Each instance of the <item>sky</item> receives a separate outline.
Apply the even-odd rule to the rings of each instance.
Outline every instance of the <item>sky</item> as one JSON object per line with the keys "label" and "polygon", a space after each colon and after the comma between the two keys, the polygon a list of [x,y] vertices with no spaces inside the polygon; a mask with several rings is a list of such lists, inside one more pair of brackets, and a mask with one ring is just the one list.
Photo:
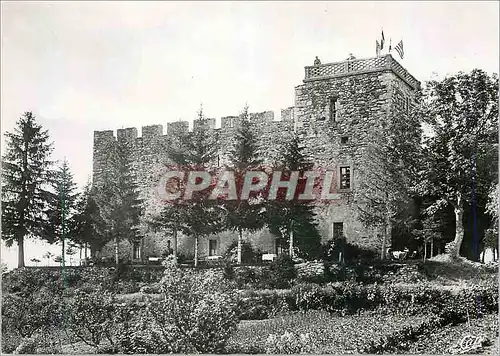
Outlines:
{"label": "sky", "polygon": [[[131,127],[139,128],[145,125],[162,124],[166,133],[166,123],[183,119],[192,122],[201,103],[206,116],[216,118],[238,114],[247,102],[252,112],[273,110],[277,120],[281,109],[294,105],[294,87],[301,84],[304,77],[304,66],[312,65],[316,55],[325,63],[345,60],[351,52],[358,58],[375,57],[375,44],[383,29],[387,44],[391,38],[393,47],[403,39],[405,58],[394,57],[422,83],[431,78],[479,68],[491,73],[499,73],[499,3],[494,1],[428,2],[389,1],[385,2],[149,2],[38,2],[1,2],[1,109],[2,149],[5,143],[4,132],[12,130],[15,122],[24,111],[32,111],[49,134],[54,144],[53,159],[67,159],[79,186],[84,185],[91,175],[93,131]],[[31,243],[25,261],[44,253],[45,245]],[[2,259],[11,264],[17,249],[2,247]]]}

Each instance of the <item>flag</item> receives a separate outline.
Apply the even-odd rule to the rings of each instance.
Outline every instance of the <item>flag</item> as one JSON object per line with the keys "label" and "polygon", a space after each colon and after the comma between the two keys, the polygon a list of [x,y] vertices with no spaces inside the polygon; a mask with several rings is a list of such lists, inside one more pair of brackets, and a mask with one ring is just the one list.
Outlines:
{"label": "flag", "polygon": [[404,52],[403,45],[403,41],[401,40],[395,48],[395,49],[398,53],[402,60],[404,57]]}
{"label": "flag", "polygon": [[382,50],[384,46],[385,40],[383,31],[382,29],[381,36],[380,49]]}
{"label": "flag", "polygon": [[388,52],[390,53],[392,49],[392,38],[390,38],[390,42]]}
{"label": "flag", "polygon": [[379,43],[377,39],[376,42],[376,56],[379,57],[380,55],[381,48]]}

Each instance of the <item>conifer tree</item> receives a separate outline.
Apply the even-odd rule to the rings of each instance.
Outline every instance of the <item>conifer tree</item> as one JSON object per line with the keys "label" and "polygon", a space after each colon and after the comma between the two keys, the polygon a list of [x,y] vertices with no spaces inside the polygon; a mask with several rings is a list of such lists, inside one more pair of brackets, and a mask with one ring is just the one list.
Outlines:
{"label": "conifer tree", "polygon": [[302,152],[304,148],[301,143],[299,137],[295,134],[290,141],[282,147],[281,152],[282,180],[289,180],[291,172],[299,172],[297,188],[293,199],[289,200],[285,199],[285,191],[278,191],[277,200],[269,200],[267,206],[267,213],[268,225],[272,233],[288,242],[289,247],[288,252],[292,258],[294,255],[294,249],[297,247],[303,257],[310,259],[321,256],[321,238],[317,228],[317,224],[315,218],[315,213],[311,202],[298,200],[298,195],[304,187],[307,179],[303,176],[304,172],[312,170],[313,164],[309,158]]}
{"label": "conifer tree", "polygon": [[[250,121],[248,115],[248,106],[245,107],[240,117],[239,127],[237,128],[235,145],[230,153],[229,158],[228,170],[234,173],[237,197],[241,197],[241,191],[243,184],[245,173],[254,169],[259,169],[262,162],[259,156],[257,139],[255,135],[255,128]],[[226,224],[227,228],[238,232],[237,259],[238,264],[242,264],[242,245],[243,241],[242,236],[243,230],[254,231],[263,227],[265,222],[262,213],[264,205],[258,194],[252,194],[248,199],[242,200],[238,198],[231,200],[223,199],[223,204],[227,213],[226,218]]]}
{"label": "conifer tree", "polygon": [[100,215],[106,227],[102,236],[105,241],[114,241],[115,247],[115,263],[119,264],[119,245],[120,241],[125,240],[132,242],[140,239],[139,230],[140,217],[142,210],[142,202],[139,198],[138,187],[132,165],[131,149],[126,143],[120,142],[116,143],[112,142],[105,148],[107,165],[107,169],[103,172],[99,184],[95,186],[95,200],[99,209]]}
{"label": "conifer tree", "polygon": [[78,195],[76,192],[76,185],[73,180],[73,176],[70,170],[67,160],[64,160],[61,166],[55,171],[50,183],[52,190],[49,195],[48,205],[46,209],[46,214],[48,218],[47,224],[44,225],[43,236],[49,243],[60,242],[62,246],[62,252],[61,256],[64,268],[65,258],[66,239],[71,239],[70,232],[70,222],[74,213],[75,205]]}
{"label": "conifer tree", "polygon": [[24,239],[28,236],[39,236],[46,221],[44,210],[49,199],[47,188],[51,174],[51,167],[53,163],[49,159],[52,149],[52,145],[49,141],[49,135],[36,120],[34,115],[30,112],[25,112],[16,123],[13,133],[6,133],[6,152],[2,160],[2,237],[6,242],[7,246],[11,246],[15,241],[18,246],[18,267],[24,267]]}
{"label": "conifer tree", "polygon": [[95,189],[93,189],[90,181],[84,187],[75,204],[75,213],[70,221],[70,233],[73,241],[77,243],[82,250],[83,247],[85,260],[87,260],[87,252],[90,247],[91,257],[95,257],[97,251],[98,251],[108,242],[103,235],[104,228],[104,222],[101,217],[98,206],[95,200]]}
{"label": "conifer tree", "polygon": [[[165,206],[162,214],[162,218],[164,226],[171,226],[172,224],[186,235],[193,237],[195,241],[194,252],[194,262],[196,267],[198,264],[198,248],[199,240],[212,234],[221,231],[223,227],[222,222],[224,212],[216,200],[209,199],[210,195],[211,187],[194,193],[191,199],[184,199],[181,197]],[[181,134],[179,138],[180,144],[178,149],[172,149],[169,153],[170,158],[186,173],[184,181],[178,183],[185,184],[189,171],[202,171],[213,173],[217,156],[218,149],[216,137],[208,130],[208,121],[204,115],[201,108],[198,113],[198,128],[191,133]],[[173,223],[174,219],[179,223]]]}

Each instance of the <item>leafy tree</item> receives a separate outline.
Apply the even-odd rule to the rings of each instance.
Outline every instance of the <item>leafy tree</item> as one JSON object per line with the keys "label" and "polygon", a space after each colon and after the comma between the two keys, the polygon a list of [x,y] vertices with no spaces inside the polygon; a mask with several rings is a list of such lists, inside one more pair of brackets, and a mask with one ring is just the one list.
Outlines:
{"label": "leafy tree", "polygon": [[294,198],[287,200],[285,191],[282,189],[277,191],[277,199],[273,200],[268,200],[267,207],[267,222],[271,232],[275,235],[282,238],[289,243],[289,255],[293,257],[295,247],[302,253],[303,257],[312,258],[320,256],[322,250],[321,243],[321,238],[318,231],[313,206],[307,201],[301,201],[297,199],[305,186],[306,179],[302,173],[309,171],[313,168],[313,164],[310,160],[303,152],[303,147],[298,136],[294,135],[291,140],[284,145],[281,150],[281,161],[282,173],[281,180],[289,180],[291,176],[291,172],[299,172],[297,187]]}
{"label": "leafy tree", "polygon": [[13,133],[6,133],[6,152],[2,161],[3,172],[2,189],[2,237],[6,242],[7,246],[11,246],[15,241],[18,246],[18,267],[24,267],[24,240],[27,235],[38,236],[46,222],[43,212],[50,196],[45,188],[51,176],[51,169],[52,163],[49,159],[52,149],[52,145],[49,141],[49,135],[36,120],[34,115],[30,112],[25,112],[17,122]]}
{"label": "leafy tree", "polygon": [[[439,81],[430,81],[427,85],[424,104],[424,120],[429,126],[431,133],[425,142],[425,174],[422,186],[426,194],[435,198],[433,204],[426,209],[429,215],[445,206],[452,205],[455,215],[455,236],[453,241],[446,245],[446,249],[453,258],[458,257],[464,236],[464,207],[470,204],[473,212],[476,212],[478,196],[487,196],[491,183],[497,181],[498,137],[498,79],[496,75],[491,77],[483,71],[476,69],[469,73],[459,73]],[[473,222],[477,217],[473,216]]]}
{"label": "leafy tree", "polygon": [[254,125],[250,122],[248,115],[248,106],[245,107],[240,117],[239,126],[236,133],[235,144],[229,156],[228,170],[234,174],[237,199],[223,199],[223,205],[227,213],[226,218],[226,226],[231,230],[238,232],[237,259],[238,264],[242,264],[242,256],[243,230],[255,231],[263,227],[265,222],[262,215],[263,205],[263,201],[258,194],[251,194],[248,199],[239,199],[243,185],[245,174],[254,169],[259,169],[262,162],[259,157],[258,146],[258,142],[254,133],[255,129]]}
{"label": "leafy tree", "polygon": [[132,167],[131,149],[128,144],[121,142],[117,143],[113,142],[106,147],[105,153],[107,153],[106,160],[108,168],[104,171],[100,182],[95,187],[95,200],[99,210],[100,216],[103,221],[105,226],[105,230],[102,236],[104,241],[114,241],[115,247],[115,263],[119,264],[119,244],[121,240],[133,241],[140,239],[139,230],[139,226],[142,207],[142,202],[139,198],[138,186],[136,181],[136,177]]}
{"label": "leafy tree", "polygon": [[387,244],[391,241],[393,225],[404,223],[400,218],[409,215],[400,213],[409,207],[412,199],[416,192],[414,188],[418,178],[418,170],[420,158],[421,131],[417,106],[408,115],[400,113],[389,116],[386,120],[382,120],[378,126],[373,128],[369,142],[358,170],[360,177],[356,192],[359,198],[358,210],[360,219],[365,226],[370,228],[375,227],[381,228],[382,233],[381,259],[386,257]]}
{"label": "leafy tree", "polygon": [[53,192],[50,191],[48,205],[46,209],[46,213],[48,218],[48,223],[44,225],[43,232],[43,237],[50,243],[61,242],[62,246],[62,253],[61,255],[63,266],[65,261],[65,257],[66,239],[71,238],[70,234],[70,221],[75,211],[75,205],[78,195],[76,192],[76,185],[73,180],[73,176],[71,172],[67,161],[65,159],[61,166],[55,171],[51,181],[51,185]]}
{"label": "leafy tree", "polygon": [[76,211],[71,220],[71,230],[72,240],[83,248],[85,252],[85,259],[87,259],[87,249],[90,248],[91,256],[95,257],[96,253],[109,241],[104,237],[105,224],[100,214],[98,205],[95,198],[96,194],[95,189],[92,188],[92,184],[88,182],[79,196],[74,207]]}
{"label": "leafy tree", "polygon": [[[224,212],[218,204],[216,200],[209,199],[211,192],[210,185],[208,188],[200,191],[194,192],[191,199],[184,199],[181,197],[173,201],[166,205],[165,209],[170,209],[170,211],[164,210],[163,216],[166,226],[172,223],[172,219],[176,218],[178,222],[175,226],[179,228],[183,233],[189,236],[194,237],[195,241],[194,254],[195,266],[198,266],[198,249],[199,239],[221,231],[223,227],[222,220]],[[204,115],[202,109],[198,113],[198,128],[187,134],[180,134],[179,138],[180,142],[178,149],[173,149],[169,152],[169,156],[175,164],[179,165],[186,174],[183,181],[179,181],[181,189],[185,184],[190,171],[203,171],[211,173],[215,170],[214,162],[216,161],[218,149],[216,137],[207,129],[208,125],[208,121]],[[178,211],[173,212],[172,208]]]}
{"label": "leafy tree", "polygon": [[495,261],[497,258],[499,246],[498,236],[499,232],[498,228],[499,226],[499,214],[500,206],[499,201],[500,189],[500,185],[497,183],[490,188],[489,198],[486,208],[488,213],[492,219],[491,227],[485,232],[484,246],[491,248],[493,252],[493,257]]}

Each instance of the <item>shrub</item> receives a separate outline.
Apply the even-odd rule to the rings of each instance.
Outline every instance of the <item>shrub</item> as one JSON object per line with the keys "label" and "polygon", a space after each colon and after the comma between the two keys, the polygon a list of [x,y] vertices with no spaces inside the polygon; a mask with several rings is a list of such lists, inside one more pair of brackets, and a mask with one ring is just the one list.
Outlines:
{"label": "shrub", "polygon": [[137,305],[120,305],[117,309],[116,321],[118,326],[115,330],[115,335],[118,352],[128,354],[139,354],[143,353],[152,354],[189,352],[189,350],[181,347],[179,340],[174,339],[177,335],[167,333],[158,326],[155,320],[151,315],[149,310],[142,308]]}
{"label": "shrub", "polygon": [[272,262],[269,268],[269,279],[270,287],[275,288],[288,288],[290,285],[292,280],[296,278],[297,273],[292,259],[286,255],[282,255]]}
{"label": "shrub", "polygon": [[303,311],[313,309],[322,309],[326,307],[324,298],[324,294],[322,288],[316,284],[306,283],[296,284],[290,291],[295,299],[295,307],[299,310]]}
{"label": "shrub", "polygon": [[162,292],[165,296],[164,300],[150,303],[148,307],[148,315],[154,322],[152,327],[161,331],[165,344],[170,348],[161,352],[188,352],[193,351],[205,353],[213,353],[222,352],[227,341],[236,328],[238,320],[236,313],[236,301],[233,295],[227,290],[227,286],[222,277],[222,271],[211,270],[201,273],[183,270],[177,267],[173,261],[167,261],[165,275],[160,283]]}
{"label": "shrub", "polygon": [[69,301],[67,311],[67,319],[70,329],[75,336],[86,344],[97,349],[105,339],[113,345],[112,337],[114,325],[114,314],[115,310],[111,294],[102,290],[97,289],[92,292],[77,290],[74,295]]}
{"label": "shrub", "polygon": [[293,354],[310,353],[313,348],[311,338],[308,333],[304,334],[300,334],[292,333],[287,331],[280,335],[274,334],[270,334],[266,341],[265,348],[267,354]]}
{"label": "shrub", "polygon": [[18,293],[24,295],[32,294],[38,291],[42,288],[45,288],[55,292],[62,289],[62,283],[59,271],[55,270],[45,269],[28,268],[17,268],[10,272],[2,281],[2,288],[5,292],[12,293]]}
{"label": "shrub", "polygon": [[61,296],[53,293],[46,289],[42,289],[37,293],[29,295],[23,295],[7,294],[2,297],[2,329],[3,333],[13,332],[23,338],[29,338],[41,329],[51,325],[59,325],[62,319]]}
{"label": "shrub", "polygon": [[[256,263],[260,262],[260,259],[262,254],[260,250],[253,248],[251,244],[247,241],[242,241],[242,263]],[[226,251],[223,256],[223,258],[231,262],[237,262],[237,247],[238,243],[236,239],[227,247]]]}

